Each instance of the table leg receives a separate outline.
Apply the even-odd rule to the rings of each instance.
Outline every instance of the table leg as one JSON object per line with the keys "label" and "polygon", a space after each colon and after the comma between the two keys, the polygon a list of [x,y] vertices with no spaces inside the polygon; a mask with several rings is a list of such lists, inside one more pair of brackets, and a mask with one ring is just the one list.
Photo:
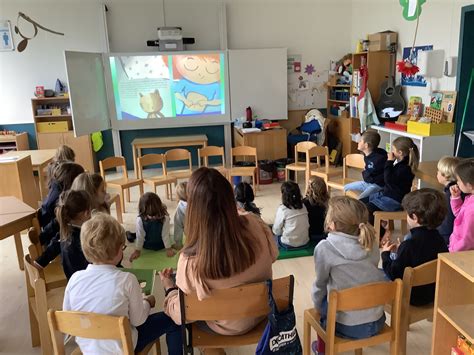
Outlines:
{"label": "table leg", "polygon": [[133,160],[135,176],[135,178],[139,179],[138,178],[137,161],[136,147],[133,144],[132,146]]}
{"label": "table leg", "polygon": [[40,196],[41,200],[43,200],[45,196],[44,193],[45,189],[44,188],[44,175],[43,168],[41,165],[38,169],[39,184],[39,188]]}
{"label": "table leg", "polygon": [[21,238],[21,234],[19,233],[15,233],[14,236],[15,243],[20,270],[24,270],[24,255]]}

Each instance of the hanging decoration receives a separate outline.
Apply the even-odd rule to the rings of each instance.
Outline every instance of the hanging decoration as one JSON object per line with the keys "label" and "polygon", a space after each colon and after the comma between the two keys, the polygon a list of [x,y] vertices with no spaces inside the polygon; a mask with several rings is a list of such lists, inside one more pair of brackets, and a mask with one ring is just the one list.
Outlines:
{"label": "hanging decoration", "polygon": [[416,25],[414,37],[413,42],[411,49],[410,55],[404,60],[397,62],[397,69],[400,73],[411,76],[419,72],[420,68],[416,65],[415,50],[415,46],[417,34],[419,23],[419,18],[421,14],[421,9],[426,0],[400,0],[400,4],[403,9],[402,15],[407,21],[411,21],[416,20]]}
{"label": "hanging decoration", "polygon": [[[19,11],[17,19],[17,24],[14,28],[15,33],[19,35],[23,39],[18,43],[17,48],[18,52],[23,52],[26,48],[29,40],[31,40],[37,36],[38,32],[38,28],[56,35],[60,35],[64,36],[64,33],[58,32],[45,27],[41,25],[23,13]],[[19,26],[20,18],[28,22],[33,26],[34,32],[32,36],[30,37],[25,36],[20,30]]]}

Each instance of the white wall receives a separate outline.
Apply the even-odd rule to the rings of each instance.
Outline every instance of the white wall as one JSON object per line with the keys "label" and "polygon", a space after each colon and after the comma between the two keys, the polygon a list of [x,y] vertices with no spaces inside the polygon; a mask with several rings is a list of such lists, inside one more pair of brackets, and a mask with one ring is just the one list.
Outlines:
{"label": "white wall", "polygon": [[[105,34],[101,10],[98,2],[91,0],[80,1],[64,0],[0,0],[0,17],[12,21],[12,28],[16,24],[17,14],[21,11],[39,23],[54,30],[65,33],[65,36],[59,36],[40,30],[36,38],[30,41],[24,52],[0,52],[0,124],[6,124],[29,123],[33,122],[30,100],[37,85],[54,89],[56,79],[66,82],[65,66],[63,54],[64,50],[71,50],[101,52],[105,50]],[[19,28],[27,34],[32,33],[31,26],[23,21]],[[15,46],[19,41],[19,36],[14,34]]]}
{"label": "white wall", "polygon": [[[401,60],[403,47],[411,47],[417,21],[406,21],[402,16],[402,8],[397,0],[354,0],[352,7],[351,48],[354,50],[359,39],[364,39],[365,35],[389,29],[398,32],[398,40],[399,46],[397,54],[397,61]],[[445,51],[445,57],[453,56],[457,58],[459,41],[461,7],[472,4],[472,0],[428,0],[422,7],[417,37],[415,45],[433,45],[434,50],[441,49]],[[455,90],[456,77],[444,77],[439,79],[433,78],[431,82],[433,90]],[[406,87],[406,96],[422,96],[425,103],[429,99],[429,90],[426,88]]]}

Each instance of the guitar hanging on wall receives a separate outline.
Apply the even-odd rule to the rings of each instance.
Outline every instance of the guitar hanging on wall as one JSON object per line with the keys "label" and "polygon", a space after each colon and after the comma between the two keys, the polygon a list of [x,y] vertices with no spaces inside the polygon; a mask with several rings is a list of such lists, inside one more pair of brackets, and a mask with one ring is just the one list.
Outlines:
{"label": "guitar hanging on wall", "polygon": [[405,111],[406,104],[401,94],[401,85],[395,85],[394,69],[395,70],[394,58],[396,51],[396,44],[392,44],[390,47],[390,69],[391,73],[386,81],[382,83],[380,91],[380,97],[376,107],[377,115],[381,121],[396,121],[399,116]]}

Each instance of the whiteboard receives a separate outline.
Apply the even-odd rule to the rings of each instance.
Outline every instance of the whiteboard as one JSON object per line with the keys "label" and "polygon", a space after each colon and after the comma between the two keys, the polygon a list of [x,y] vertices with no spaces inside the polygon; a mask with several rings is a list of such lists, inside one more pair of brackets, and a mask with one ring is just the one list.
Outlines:
{"label": "whiteboard", "polygon": [[74,131],[76,137],[111,128],[110,123],[106,89],[104,74],[104,67],[101,53],[94,53],[65,51],[65,56],[66,68],[70,100]]}
{"label": "whiteboard", "polygon": [[269,49],[259,49],[229,50],[229,66],[230,98],[231,116],[232,120],[246,115],[245,109],[250,105],[253,115],[257,115],[259,119],[263,119],[278,120],[287,119],[288,112],[287,91],[288,86],[287,81],[287,48],[273,48]]}

